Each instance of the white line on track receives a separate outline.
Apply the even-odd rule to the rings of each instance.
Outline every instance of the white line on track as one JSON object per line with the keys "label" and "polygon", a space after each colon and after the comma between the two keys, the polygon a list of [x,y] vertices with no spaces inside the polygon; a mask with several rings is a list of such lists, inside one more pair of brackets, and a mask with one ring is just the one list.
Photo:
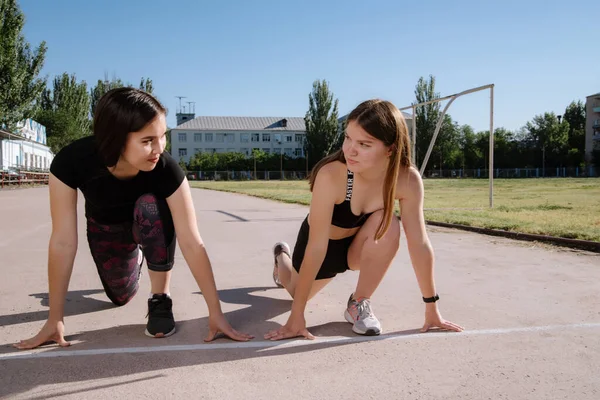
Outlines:
{"label": "white line on track", "polygon": [[579,324],[559,325],[473,330],[459,333],[439,332],[400,334],[386,334],[379,336],[330,337],[318,338],[314,340],[298,339],[283,341],[265,341],[233,342],[213,344],[200,344],[119,348],[92,349],[86,350],[67,350],[61,349],[26,351],[17,351],[6,354],[0,354],[0,360],[30,359],[102,355],[163,352],[180,351],[215,350],[252,348],[277,349],[291,347],[318,345],[326,343],[335,344],[346,344],[386,340],[402,340],[425,339],[435,337],[441,337],[445,338],[484,335],[496,335],[518,333],[529,333],[581,329],[591,329],[600,328],[600,323],[581,323]]}

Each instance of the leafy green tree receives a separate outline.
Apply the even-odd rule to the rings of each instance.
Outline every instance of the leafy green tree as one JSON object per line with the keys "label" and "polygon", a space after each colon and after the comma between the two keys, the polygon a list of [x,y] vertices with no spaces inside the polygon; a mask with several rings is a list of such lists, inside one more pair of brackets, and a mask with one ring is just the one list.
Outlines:
{"label": "leafy green tree", "polygon": [[[416,127],[416,148],[415,161],[419,167],[426,154],[438,121],[440,113],[440,103],[436,102],[427,105],[416,107],[415,113],[416,117],[415,123]],[[427,80],[422,77],[419,78],[414,92],[416,100],[413,104],[418,104],[441,98],[439,93],[435,92],[435,77],[431,74]],[[433,153],[429,159],[435,159]]]}
{"label": "leafy green tree", "polygon": [[317,80],[313,82],[313,87],[312,91],[309,95],[309,109],[305,116],[306,136],[307,140],[306,147],[311,165],[313,165],[325,156],[330,153],[335,142],[338,131],[338,100],[333,101],[333,93],[329,90],[329,85],[325,80],[321,81]]}
{"label": "leafy green tree", "polygon": [[0,0],[0,127],[5,127],[10,131],[14,130],[17,123],[27,118],[32,117],[35,109],[35,103],[45,86],[45,80],[38,77],[44,63],[47,47],[44,41],[32,52],[29,44],[22,34],[25,18],[16,0]]}
{"label": "leafy green tree", "polygon": [[54,78],[52,90],[44,88],[39,103],[39,108],[35,118],[39,122],[46,127],[49,145],[55,154],[64,146],[77,139],[90,134],[91,126],[89,116],[90,100],[86,82],[77,82],[76,76],[65,73]]}

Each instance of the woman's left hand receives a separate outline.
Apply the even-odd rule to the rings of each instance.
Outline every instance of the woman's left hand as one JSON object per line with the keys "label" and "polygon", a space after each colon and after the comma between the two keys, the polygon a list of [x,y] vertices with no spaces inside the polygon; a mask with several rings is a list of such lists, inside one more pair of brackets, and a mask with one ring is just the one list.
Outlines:
{"label": "woman's left hand", "polygon": [[248,341],[254,338],[254,336],[247,334],[239,332],[232,328],[228,321],[226,319],[223,314],[220,314],[215,316],[209,316],[209,331],[205,339],[204,338],[205,342],[209,342],[214,340],[217,336],[218,333],[222,333],[231,339],[238,341]]}
{"label": "woman's left hand", "polygon": [[433,328],[438,328],[451,331],[461,332],[464,328],[460,326],[449,321],[443,319],[435,303],[426,305],[425,322],[421,330],[420,331],[424,333]]}

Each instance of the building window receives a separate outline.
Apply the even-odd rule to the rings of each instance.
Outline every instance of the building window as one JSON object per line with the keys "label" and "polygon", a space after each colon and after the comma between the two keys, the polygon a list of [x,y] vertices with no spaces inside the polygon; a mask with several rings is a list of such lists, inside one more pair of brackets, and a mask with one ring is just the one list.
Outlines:
{"label": "building window", "polygon": [[208,142],[212,142],[213,140],[213,134],[211,133],[206,133],[205,136],[205,141]]}
{"label": "building window", "polygon": [[273,150],[273,154],[281,154],[281,148],[274,148]]}
{"label": "building window", "polygon": [[237,151],[236,150],[235,148],[228,148],[227,151],[228,152],[232,153]]}
{"label": "building window", "polygon": [[267,154],[269,154],[270,153],[270,149],[268,148],[263,148],[262,151],[266,153]]}
{"label": "building window", "polygon": [[243,143],[248,143],[249,141],[249,135],[250,137],[249,133],[241,133],[241,140],[239,140]]}
{"label": "building window", "polygon": [[208,154],[212,154],[215,153],[216,149],[214,148],[206,148],[205,150]]}
{"label": "building window", "polygon": [[180,157],[184,157],[187,156],[187,149],[185,148],[180,148],[179,151],[179,155]]}
{"label": "building window", "polygon": [[265,142],[270,142],[271,140],[271,134],[269,133],[263,133],[262,136],[262,141]]}
{"label": "building window", "polygon": [[294,151],[294,155],[297,157],[301,157],[302,155],[302,149],[300,148],[296,148]]}
{"label": "building window", "polygon": [[295,134],[295,141],[296,143],[300,143],[303,142],[303,135],[301,134]]}
{"label": "building window", "polygon": [[292,148],[285,148],[284,152],[285,154],[286,155],[291,157],[293,155],[293,151]]}
{"label": "building window", "polygon": [[251,137],[251,141],[254,142],[259,142],[260,135],[257,133],[253,133]]}
{"label": "building window", "polygon": [[195,154],[200,154],[202,153],[202,149],[198,148],[195,148],[194,153]]}
{"label": "building window", "polygon": [[180,143],[188,142],[187,141],[187,134],[185,133],[179,133],[178,135],[178,139]]}
{"label": "building window", "polygon": [[240,148],[240,152],[247,156],[249,155],[249,149],[247,148]]}
{"label": "building window", "polygon": [[280,139],[282,138],[281,134],[277,133],[278,134],[274,134],[274,140],[279,143],[281,143],[282,140]]}
{"label": "building window", "polygon": [[195,133],[194,136],[194,142],[202,142],[202,133]]}
{"label": "building window", "polygon": [[229,143],[234,143],[234,141],[235,137],[234,134],[226,134],[226,142]]}
{"label": "building window", "polygon": [[286,135],[286,137],[285,138],[287,143],[291,143],[292,141],[292,135]]}
{"label": "building window", "polygon": [[224,134],[220,133],[218,133],[216,137],[216,142],[219,143],[223,143],[224,141]]}

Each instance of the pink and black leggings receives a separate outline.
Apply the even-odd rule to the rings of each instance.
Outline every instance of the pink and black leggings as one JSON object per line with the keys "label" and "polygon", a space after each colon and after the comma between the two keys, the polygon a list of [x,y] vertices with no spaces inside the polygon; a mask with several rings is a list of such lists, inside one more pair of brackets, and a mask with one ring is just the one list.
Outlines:
{"label": "pink and black leggings", "polygon": [[154,194],[144,194],[138,198],[134,206],[133,221],[124,223],[108,225],[98,223],[92,218],[87,219],[87,235],[90,249],[106,294],[113,303],[120,306],[129,302],[138,291],[142,263],[145,257],[149,269],[153,271],[168,271],[172,269],[174,262],[174,254],[176,242],[174,225],[169,207],[165,200],[159,199]]}

